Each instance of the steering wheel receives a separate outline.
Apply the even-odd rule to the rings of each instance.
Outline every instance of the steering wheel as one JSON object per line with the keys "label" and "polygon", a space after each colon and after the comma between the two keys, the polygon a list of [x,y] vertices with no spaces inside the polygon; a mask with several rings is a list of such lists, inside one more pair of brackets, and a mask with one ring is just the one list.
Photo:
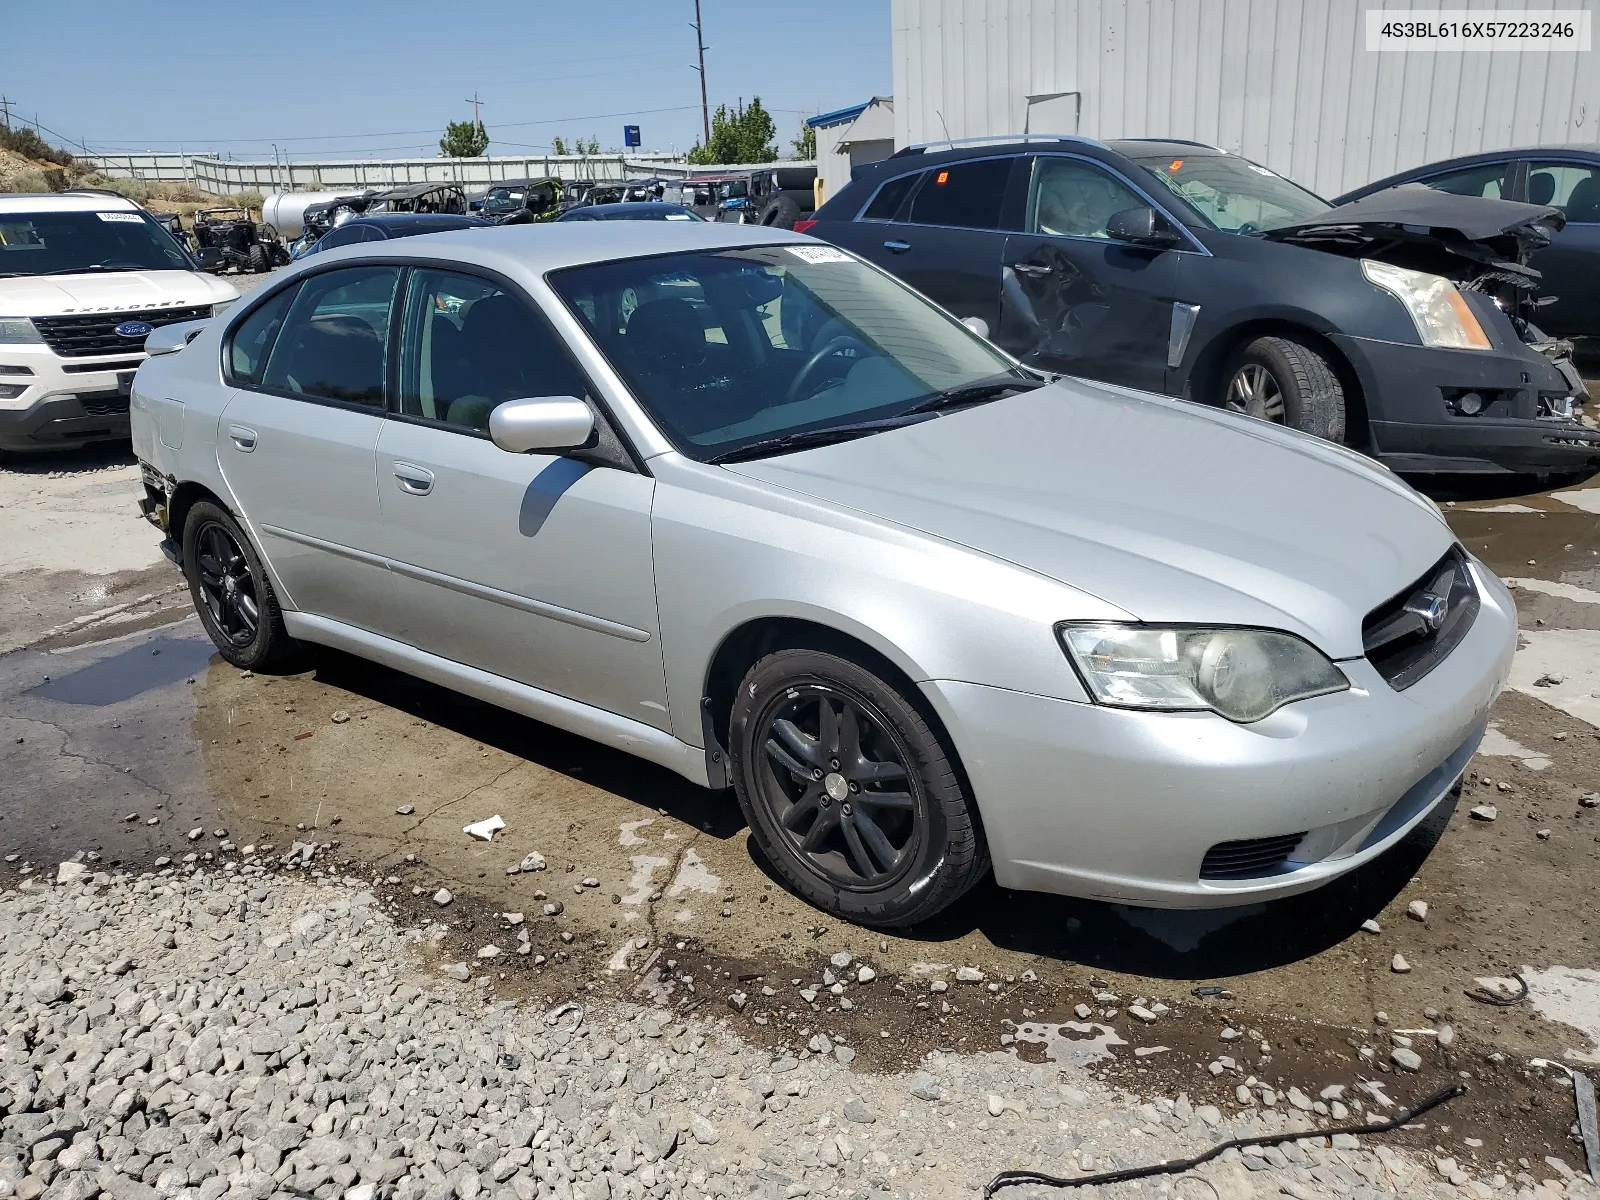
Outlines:
{"label": "steering wheel", "polygon": [[810,382],[810,378],[828,358],[853,348],[864,354],[869,353],[867,346],[854,336],[841,334],[831,339],[813,354],[798,371],[787,390],[786,401],[792,403],[812,393],[804,386]]}

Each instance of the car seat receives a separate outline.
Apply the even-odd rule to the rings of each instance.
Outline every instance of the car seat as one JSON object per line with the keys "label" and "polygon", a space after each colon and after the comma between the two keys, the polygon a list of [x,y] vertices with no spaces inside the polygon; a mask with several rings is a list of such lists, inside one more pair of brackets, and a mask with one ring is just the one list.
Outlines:
{"label": "car seat", "polygon": [[305,394],[379,406],[383,405],[384,342],[369,324],[357,317],[340,314],[314,316],[297,334],[281,369],[274,361],[271,375],[285,378],[291,388]]}
{"label": "car seat", "polygon": [[1568,222],[1600,223],[1600,174],[1591,173],[1589,177],[1580,181],[1574,188],[1568,200],[1565,211]]}
{"label": "car seat", "polygon": [[1549,205],[1555,193],[1556,183],[1554,175],[1548,171],[1539,171],[1530,175],[1528,181],[1528,202],[1537,205]]}

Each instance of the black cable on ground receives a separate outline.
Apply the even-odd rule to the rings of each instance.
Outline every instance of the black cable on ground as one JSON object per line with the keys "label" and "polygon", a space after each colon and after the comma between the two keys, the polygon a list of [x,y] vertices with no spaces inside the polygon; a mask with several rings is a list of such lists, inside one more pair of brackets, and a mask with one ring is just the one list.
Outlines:
{"label": "black cable on ground", "polygon": [[1521,1004],[1529,998],[1530,991],[1528,983],[1520,974],[1514,973],[1510,976],[1521,988],[1520,994],[1509,996],[1491,992],[1484,988],[1465,989],[1463,994],[1477,1002],[1504,1007],[1513,1007]]}
{"label": "black cable on ground", "polygon": [[999,1172],[984,1188],[985,1200],[1001,1189],[1012,1186],[1025,1185],[1065,1188],[1118,1183],[1160,1175],[1182,1174],[1216,1158],[1230,1149],[1257,1146],[1271,1146],[1293,1141],[1344,1134],[1367,1135],[1387,1133],[1408,1124],[1429,1111],[1465,1093],[1467,1089],[1465,1084],[1457,1082],[1430,1095],[1411,1108],[1380,1122],[1231,1140],[1215,1145],[1203,1154],[1190,1158],[1096,1174],[1065,1178],[1032,1171],[1016,1170]]}

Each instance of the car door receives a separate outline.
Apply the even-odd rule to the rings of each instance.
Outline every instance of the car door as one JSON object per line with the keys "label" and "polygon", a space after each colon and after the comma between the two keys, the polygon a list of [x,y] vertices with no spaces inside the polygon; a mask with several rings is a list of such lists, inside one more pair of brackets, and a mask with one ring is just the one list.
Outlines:
{"label": "car door", "polygon": [[1178,263],[1184,250],[1130,244],[1110,239],[1106,224],[1115,213],[1153,204],[1147,196],[1097,162],[1065,154],[1032,157],[1021,231],[1006,238],[995,342],[1026,362],[1048,369],[1155,391],[1163,391]]}
{"label": "car door", "polygon": [[351,265],[311,275],[254,310],[233,332],[225,356],[233,393],[221,415],[217,441],[220,470],[292,607],[369,629],[379,629],[389,577],[377,555],[381,531],[374,461],[384,409],[390,315],[401,272],[397,267]]}
{"label": "car door", "polygon": [[531,302],[500,281],[452,270],[421,266],[410,272],[403,303],[398,404],[378,437],[377,468],[385,554],[394,573],[395,636],[428,652],[667,729],[663,665],[656,613],[650,524],[655,482],[618,450],[579,457],[507,453],[488,439],[489,414],[499,402],[531,396],[593,396],[580,370]]}
{"label": "car door", "polygon": [[992,334],[998,323],[1001,259],[1006,241],[1006,203],[1012,172],[1023,159],[1013,155],[952,162],[885,182],[857,220],[838,232],[841,244],[891,272],[959,318],[980,317]]}
{"label": "car door", "polygon": [[1529,264],[1542,273],[1541,294],[1555,297],[1554,302],[1541,308],[1535,322],[1549,334],[1564,337],[1600,337],[1600,162],[1549,160],[1530,160],[1525,176],[1523,198],[1529,203],[1551,204],[1562,209],[1568,222],[1546,247],[1532,254]]}

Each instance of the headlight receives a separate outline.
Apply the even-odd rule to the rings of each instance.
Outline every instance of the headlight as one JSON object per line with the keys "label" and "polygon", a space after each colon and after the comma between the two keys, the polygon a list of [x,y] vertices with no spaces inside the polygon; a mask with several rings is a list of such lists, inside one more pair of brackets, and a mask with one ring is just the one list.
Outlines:
{"label": "headlight", "polygon": [[1364,275],[1370,282],[1394,295],[1408,309],[1423,345],[1430,347],[1483,350],[1491,349],[1491,343],[1470,307],[1452,282],[1441,276],[1407,269],[1371,259],[1362,259],[1361,263]]}
{"label": "headlight", "polygon": [[219,302],[213,305],[211,309],[211,314],[213,317],[221,315],[236,304],[238,300],[235,299]]}
{"label": "headlight", "polygon": [[22,343],[37,344],[43,341],[32,321],[26,318],[0,318],[0,344],[17,344]]}
{"label": "headlight", "polygon": [[1290,634],[1267,630],[1220,628],[1163,628],[1133,625],[1087,624],[1058,626],[1060,640],[1097,703],[1122,707],[1165,710],[1210,710],[1241,724],[1258,721],[1292,701],[1348,689],[1350,683],[1338,667],[1305,641]]}

